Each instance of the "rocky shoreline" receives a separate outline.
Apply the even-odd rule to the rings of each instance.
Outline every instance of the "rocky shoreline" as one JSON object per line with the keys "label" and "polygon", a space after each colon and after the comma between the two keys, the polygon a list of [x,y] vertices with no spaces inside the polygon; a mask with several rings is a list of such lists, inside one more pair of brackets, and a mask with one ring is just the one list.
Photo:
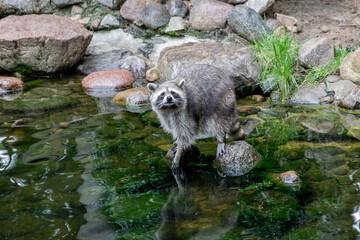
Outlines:
{"label": "rocky shoreline", "polygon": [[[201,63],[211,64],[223,70],[234,81],[238,98],[260,92],[259,81],[261,69],[253,53],[252,42],[261,40],[267,34],[281,35],[286,34],[296,35],[302,28],[295,17],[274,12],[274,7],[277,3],[273,0],[254,1],[250,0],[194,0],[190,1],[174,0],[165,1],[159,0],[95,0],[72,0],[12,1],[2,0],[0,4],[0,47],[5,50],[0,53],[0,68],[4,75],[15,76],[25,80],[27,75],[47,77],[56,74],[67,74],[76,72],[87,75],[97,72],[99,79],[92,78],[95,87],[87,86],[83,87],[89,92],[96,89],[121,90],[131,87],[144,87],[147,82],[162,81],[175,76],[180,71],[190,65]],[[338,105],[348,109],[357,109],[360,105],[358,81],[358,74],[360,53],[358,49],[346,57],[335,75],[324,78],[314,85],[302,85],[288,101],[293,104],[325,104]],[[334,59],[335,46],[346,47],[330,38],[314,36],[299,47],[298,63],[305,68],[322,66]],[[112,70],[120,69],[130,73],[121,76],[118,84],[108,84],[102,80]],[[0,90],[4,93],[14,91],[12,84],[1,84]],[[276,102],[279,96],[275,90],[268,98]],[[122,86],[121,81],[134,83]],[[269,96],[268,89],[261,94]],[[137,103],[132,96],[132,104]],[[26,86],[26,82],[17,86]],[[142,95],[140,103],[144,104]]]}

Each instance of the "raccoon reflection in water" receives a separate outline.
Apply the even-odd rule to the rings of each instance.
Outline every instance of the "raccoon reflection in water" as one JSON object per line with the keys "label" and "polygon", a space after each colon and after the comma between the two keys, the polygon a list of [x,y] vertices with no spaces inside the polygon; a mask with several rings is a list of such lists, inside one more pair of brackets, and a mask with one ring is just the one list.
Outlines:
{"label": "raccoon reflection in water", "polygon": [[151,94],[150,98],[153,111],[156,113],[165,131],[171,133],[175,140],[174,147],[175,155],[172,164],[172,168],[178,168],[183,154],[188,148],[195,144],[196,139],[208,137],[215,137],[218,143],[217,152],[217,158],[225,152],[225,139],[227,134],[234,139],[242,139],[244,135],[238,120],[235,91],[233,83],[227,75],[219,69],[213,66],[204,64],[197,64],[185,69],[176,77],[159,85],[159,86],[150,82],[147,86]]}

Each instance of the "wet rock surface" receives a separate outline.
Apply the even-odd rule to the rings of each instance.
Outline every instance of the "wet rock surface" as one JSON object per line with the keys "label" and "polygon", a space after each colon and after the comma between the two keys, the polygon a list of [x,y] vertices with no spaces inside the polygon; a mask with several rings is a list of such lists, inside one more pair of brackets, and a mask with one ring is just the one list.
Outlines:
{"label": "wet rock surface", "polygon": [[135,79],[131,73],[129,71],[125,70],[121,70],[117,69],[118,70],[108,70],[95,72],[87,76],[83,79],[81,83],[83,88],[87,90],[106,89],[113,90],[127,88],[132,86],[135,81]]}
{"label": "wet rock surface", "polygon": [[0,46],[3,50],[0,54],[0,69],[9,71],[13,71],[17,68],[25,67],[35,72],[53,73],[60,72],[73,68],[84,54],[87,46],[88,46],[92,37],[92,33],[80,25],[68,19],[52,15],[27,15],[25,16],[10,16],[0,20]]}
{"label": "wet rock surface", "polygon": [[215,161],[218,165],[219,171],[226,176],[240,176],[245,174],[249,172],[256,164],[260,162],[262,158],[260,154],[249,144],[244,141],[237,141],[226,145],[225,149],[225,153],[219,157]]}

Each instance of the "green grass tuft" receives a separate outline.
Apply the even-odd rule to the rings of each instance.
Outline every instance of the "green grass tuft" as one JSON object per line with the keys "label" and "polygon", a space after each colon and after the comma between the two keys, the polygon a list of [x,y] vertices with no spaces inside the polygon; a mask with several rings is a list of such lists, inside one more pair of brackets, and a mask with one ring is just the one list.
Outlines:
{"label": "green grass tuft", "polygon": [[[349,52],[347,49],[335,46],[335,58],[331,61],[321,67],[315,67],[308,69],[301,68],[298,63],[298,51],[300,47],[300,44],[294,41],[291,35],[279,36],[272,34],[268,34],[260,41],[255,40],[253,47],[255,56],[261,67],[261,76],[258,84],[263,85],[265,81],[269,76],[273,76],[276,80],[274,88],[279,90],[281,94],[280,101],[287,100],[298,87],[305,83],[314,84],[328,76],[337,72],[343,60]],[[305,73],[305,75],[300,76],[300,73]]]}
{"label": "green grass tuft", "polygon": [[255,40],[254,42],[255,56],[259,63],[261,67],[261,72],[260,84],[263,84],[267,77],[274,76],[276,80],[276,87],[280,90],[281,94],[281,100],[287,99],[299,85],[299,80],[294,73],[295,73],[297,64],[297,57],[299,45],[293,41],[293,38],[289,35],[283,36],[277,36],[273,34],[268,34],[260,41]]}

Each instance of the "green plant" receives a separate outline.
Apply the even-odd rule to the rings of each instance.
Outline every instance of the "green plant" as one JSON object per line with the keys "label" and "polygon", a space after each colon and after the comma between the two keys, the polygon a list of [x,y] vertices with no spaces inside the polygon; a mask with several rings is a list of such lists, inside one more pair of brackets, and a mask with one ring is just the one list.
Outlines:
{"label": "green plant", "polygon": [[308,83],[313,84],[319,81],[332,74],[336,73],[336,72],[339,68],[344,58],[348,55],[350,51],[345,48],[340,48],[339,46],[335,46],[335,58],[324,65],[320,67],[313,67],[306,71],[306,75],[304,79],[304,83]]}
{"label": "green plant", "polygon": [[281,94],[281,100],[286,100],[301,83],[301,81],[296,77],[295,73],[297,66],[297,55],[299,46],[293,39],[290,35],[280,36],[272,34],[266,34],[261,41],[255,40],[254,43],[255,57],[258,61],[261,67],[261,76],[259,84],[263,84],[267,77],[272,76],[277,80],[275,86],[280,90]]}

